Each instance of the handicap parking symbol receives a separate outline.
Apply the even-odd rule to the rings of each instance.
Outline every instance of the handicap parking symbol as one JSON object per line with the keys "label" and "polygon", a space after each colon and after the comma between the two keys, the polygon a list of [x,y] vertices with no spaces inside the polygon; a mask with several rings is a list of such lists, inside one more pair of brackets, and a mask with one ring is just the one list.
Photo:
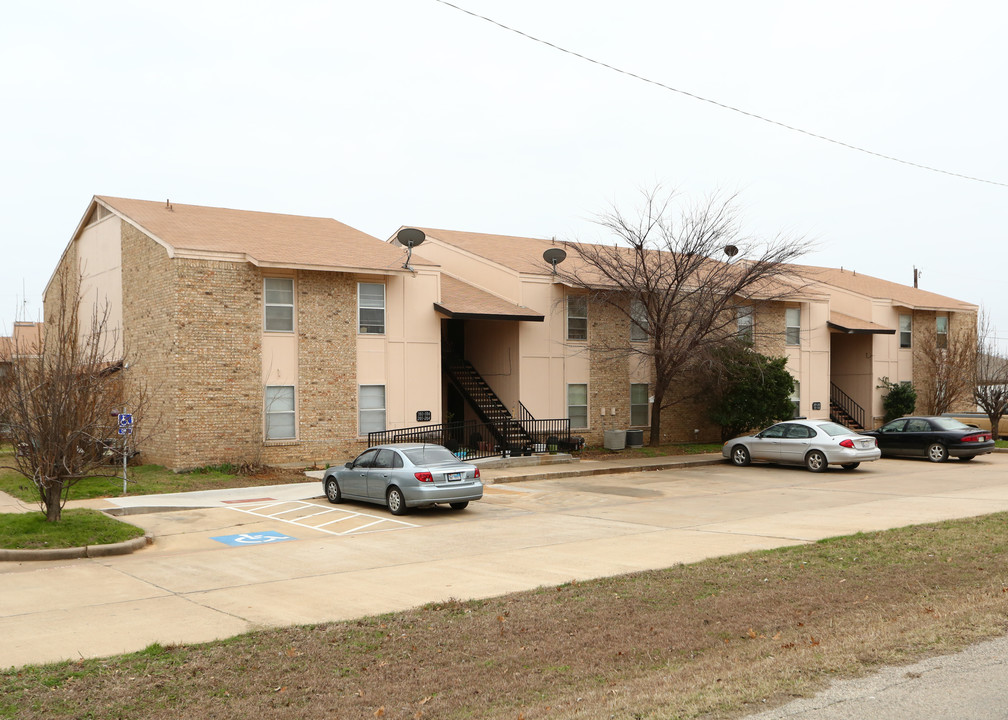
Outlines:
{"label": "handicap parking symbol", "polygon": [[290,540],[295,540],[296,538],[274,531],[262,531],[253,533],[245,533],[236,535],[220,536],[210,538],[230,546],[240,546],[261,545]]}

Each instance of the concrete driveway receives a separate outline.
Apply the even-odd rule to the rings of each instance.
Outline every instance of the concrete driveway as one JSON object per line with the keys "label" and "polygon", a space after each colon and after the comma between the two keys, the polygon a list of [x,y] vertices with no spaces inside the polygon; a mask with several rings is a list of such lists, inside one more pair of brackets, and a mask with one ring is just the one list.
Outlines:
{"label": "concrete driveway", "polygon": [[129,520],[155,534],[155,544],[133,555],[47,563],[0,563],[0,663],[1,667],[138,650],[155,641],[163,644],[205,641],[263,627],[344,619],[413,607],[431,601],[491,596],[540,586],[686,563],[714,556],[814,541],[824,537],[1008,510],[1008,455],[996,454],[967,463],[887,460],[862,465],[857,471],[813,474],[799,468],[760,466],[737,468],[724,464],[660,471],[487,485],[485,498],[461,512],[438,508],[394,518],[379,506],[351,503],[333,507],[323,500],[304,501],[314,490],[271,500],[271,487],[242,492],[233,503],[129,516]]}

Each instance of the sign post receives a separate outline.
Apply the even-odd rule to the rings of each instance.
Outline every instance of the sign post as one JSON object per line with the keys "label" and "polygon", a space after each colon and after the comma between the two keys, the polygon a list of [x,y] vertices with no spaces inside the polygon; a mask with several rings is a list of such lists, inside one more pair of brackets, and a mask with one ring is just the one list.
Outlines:
{"label": "sign post", "polygon": [[122,439],[123,484],[123,493],[127,493],[127,471],[128,449],[128,436],[133,432],[133,416],[129,413],[118,413],[118,432]]}

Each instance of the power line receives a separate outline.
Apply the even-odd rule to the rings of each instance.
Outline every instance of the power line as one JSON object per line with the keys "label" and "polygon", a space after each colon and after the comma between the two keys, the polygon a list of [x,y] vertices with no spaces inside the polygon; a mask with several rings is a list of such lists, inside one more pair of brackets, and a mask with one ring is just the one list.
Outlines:
{"label": "power line", "polygon": [[561,52],[618,73],[684,96],[816,139],[879,158],[928,171],[971,181],[1002,187],[1008,187],[1008,183],[981,178],[934,167],[888,155],[810,131],[683,90],[592,58],[554,43],[532,35],[488,17],[459,6],[445,0],[434,0],[439,3],[518,35]]}

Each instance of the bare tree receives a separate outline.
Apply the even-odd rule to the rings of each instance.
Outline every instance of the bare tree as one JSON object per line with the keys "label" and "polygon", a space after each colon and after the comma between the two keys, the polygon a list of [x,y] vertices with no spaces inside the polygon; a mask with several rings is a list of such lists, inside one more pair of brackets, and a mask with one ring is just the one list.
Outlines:
{"label": "bare tree", "polygon": [[917,390],[918,410],[921,414],[937,415],[956,410],[962,410],[973,401],[974,391],[977,384],[977,335],[976,326],[960,326],[949,328],[949,333],[926,333],[914,344],[914,385]]}
{"label": "bare tree", "polygon": [[80,278],[63,269],[57,272],[49,292],[54,293],[37,347],[17,348],[5,382],[0,387],[0,403],[15,450],[13,464],[8,466],[32,481],[38,492],[38,502],[48,521],[58,522],[70,488],[86,476],[118,476],[119,468],[110,463],[109,449],[119,443],[117,411],[127,406],[137,419],[142,414],[146,403],[141,383],[131,383],[129,388],[123,377],[125,364],[115,329],[109,327],[109,311],[96,305],[90,317],[81,315]]}
{"label": "bare tree", "polygon": [[987,414],[990,421],[993,439],[998,440],[1000,419],[1008,412],[1008,358],[999,354],[996,339],[996,333],[986,312],[981,311],[978,322],[977,343],[977,381],[974,387],[973,397],[978,407]]}
{"label": "bare tree", "polygon": [[737,332],[739,309],[785,298],[798,292],[804,284],[786,266],[811,248],[810,240],[779,235],[766,241],[744,235],[735,196],[714,195],[678,211],[672,206],[676,194],[657,187],[643,192],[643,206],[631,217],[614,207],[596,218],[597,223],[617,238],[616,246],[578,242],[569,244],[578,253],[562,276],[567,284],[586,291],[590,303],[609,306],[626,319],[644,341],[636,344],[622,340],[591,339],[591,351],[612,356],[639,354],[651,364],[654,380],[650,444],[661,444],[662,412],[697,395],[703,383],[687,381],[705,373],[716,349]]}

